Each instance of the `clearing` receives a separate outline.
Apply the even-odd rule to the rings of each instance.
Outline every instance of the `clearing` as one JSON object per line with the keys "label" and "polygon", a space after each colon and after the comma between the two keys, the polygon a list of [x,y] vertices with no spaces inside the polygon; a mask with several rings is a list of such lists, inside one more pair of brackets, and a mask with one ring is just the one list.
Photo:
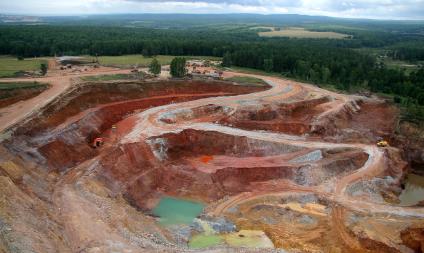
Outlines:
{"label": "clearing", "polygon": [[[142,55],[126,55],[122,56],[102,56],[98,57],[100,65],[120,67],[130,67],[136,65],[140,67],[147,67],[152,61],[153,57],[145,57]],[[159,55],[154,57],[159,61],[161,65],[169,65],[176,56],[163,55]],[[216,61],[221,59],[218,57],[202,56],[182,56],[188,59],[204,59]]]}
{"label": "clearing", "polygon": [[81,79],[84,81],[103,81],[122,80],[136,80],[144,77],[143,76],[143,75],[140,71],[140,73],[134,74],[123,74],[105,75],[90,76],[82,77]]}
{"label": "clearing", "polygon": [[48,86],[46,84],[42,84],[35,82],[10,82],[8,83],[0,83],[0,91],[4,91],[8,90],[8,91],[12,90],[21,89],[26,89],[33,88],[44,87]]}
{"label": "clearing", "polygon": [[245,76],[236,76],[228,78],[227,78],[224,80],[229,81],[239,83],[246,85],[252,84],[255,85],[261,86],[265,86],[268,84],[262,79],[253,77]]}
{"label": "clearing", "polygon": [[304,29],[306,28],[294,27],[290,27],[280,30],[276,30],[275,27],[272,31],[262,32],[258,32],[259,36],[264,37],[282,37],[301,38],[305,38],[336,39],[344,39],[352,37],[350,35],[333,32],[325,32],[311,31]]}
{"label": "clearing", "polygon": [[17,73],[17,72],[28,71],[36,71],[40,69],[40,65],[43,63],[47,63],[47,60],[43,58],[27,58],[23,60],[19,60],[15,57],[7,56],[0,56],[0,78],[8,77],[12,77],[18,74]]}

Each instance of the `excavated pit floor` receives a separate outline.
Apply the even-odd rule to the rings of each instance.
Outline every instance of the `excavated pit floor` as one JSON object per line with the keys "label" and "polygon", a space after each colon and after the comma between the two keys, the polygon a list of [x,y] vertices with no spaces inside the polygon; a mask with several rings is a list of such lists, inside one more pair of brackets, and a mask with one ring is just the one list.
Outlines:
{"label": "excavated pit floor", "polygon": [[[386,199],[399,188],[405,165],[396,149],[380,149],[355,136],[362,135],[377,138],[375,128],[393,122],[394,116],[386,121],[378,117],[386,107],[321,90],[315,87],[269,77],[270,86],[245,86],[213,81],[180,81],[100,83],[87,83],[76,86],[39,113],[16,127],[11,137],[3,141],[0,179],[9,189],[4,197],[8,204],[0,212],[9,229],[2,249],[34,250],[40,252],[94,252],[185,252],[190,244],[193,249],[214,248],[220,250],[247,247],[246,252],[271,252],[274,247],[296,252],[411,252],[417,248],[419,229],[423,227],[424,211],[413,207],[401,207]],[[182,210],[188,210],[186,203],[197,209],[193,217],[170,217],[174,220],[166,225],[161,223],[169,210],[176,202]],[[96,137],[102,137],[106,143],[96,150],[90,145]],[[12,209],[26,218],[20,221],[9,218]],[[374,126],[369,122],[371,113],[377,118]],[[387,135],[393,129],[386,127],[380,131]],[[20,235],[28,230],[26,239]],[[30,210],[27,203],[37,207]]]}

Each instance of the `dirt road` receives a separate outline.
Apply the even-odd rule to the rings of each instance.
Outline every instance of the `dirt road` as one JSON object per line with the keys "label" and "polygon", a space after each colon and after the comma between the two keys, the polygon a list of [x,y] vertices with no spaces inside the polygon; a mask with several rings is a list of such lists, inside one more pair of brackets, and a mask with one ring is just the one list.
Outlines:
{"label": "dirt road", "polygon": [[55,99],[59,95],[71,87],[74,78],[104,74],[122,74],[129,73],[131,70],[126,70],[101,67],[85,73],[62,75],[61,71],[52,71],[47,76],[38,78],[8,78],[0,79],[0,83],[5,82],[34,82],[47,83],[51,85],[50,88],[33,98],[13,104],[7,107],[0,109],[0,133],[17,123],[28,117],[33,113],[38,111],[43,107]]}
{"label": "dirt road", "polygon": [[[346,188],[359,181],[379,177],[384,171],[384,151],[376,146],[357,143],[334,143],[312,139],[305,136],[266,131],[248,130],[216,123],[219,117],[206,113],[202,115],[189,114],[199,108],[214,105],[224,108],[226,118],[249,105],[276,104],[287,102],[287,104],[300,102],[310,98],[329,98],[324,110],[315,115],[314,120],[318,122],[347,108],[356,108],[356,98],[324,90],[314,86],[280,78],[231,72],[225,72],[223,77],[248,76],[263,79],[272,87],[268,90],[242,95],[232,96],[228,93],[201,94],[215,96],[191,101],[154,107],[130,116],[124,120],[133,122],[130,129],[117,139],[116,143],[106,145],[103,156],[107,156],[107,150],[114,145],[123,145],[142,142],[171,133],[180,133],[185,130],[196,130],[200,132],[217,132],[227,136],[247,138],[259,142],[299,147],[300,151],[292,156],[304,156],[312,150],[324,150],[345,149],[358,150],[367,155],[366,162],[354,170],[334,178],[334,184],[303,186],[288,181],[275,184],[268,182],[251,190],[236,194],[212,206],[208,213],[213,216],[221,216],[231,208],[246,202],[272,196],[303,193],[312,193],[329,200],[334,204],[330,213],[332,226],[338,233],[340,240],[354,252],[363,252],[359,241],[346,229],[345,222],[348,209],[360,212],[410,216],[424,218],[424,210],[376,204],[365,199],[357,199],[347,194]],[[101,233],[93,237],[90,233],[92,225],[85,224],[84,238],[80,237],[80,228],[83,224],[78,219],[72,220],[72,215],[86,216],[85,220],[94,220],[97,216],[89,212],[82,212],[77,206],[82,200],[71,194],[73,190],[70,185],[76,184],[82,175],[94,169],[96,164],[102,157],[100,156],[74,168],[56,184],[53,201],[65,220],[70,220],[67,232],[75,237],[72,241],[87,245],[90,241],[86,238],[91,238],[95,241],[103,241],[113,232],[107,232],[108,224],[99,221]],[[57,71],[43,78],[29,79],[4,79],[0,81],[25,81],[32,80],[51,84],[51,88],[35,97],[0,110],[0,132],[27,118],[72,86],[73,78],[101,74],[129,73],[129,70],[122,70],[102,68],[89,73],[63,76]],[[154,168],[135,175],[131,179],[116,188],[124,189],[138,181],[158,168]],[[226,160],[232,157],[226,157],[219,161],[222,167],[236,167],[243,158],[245,164],[250,163],[249,158],[239,157],[227,163]],[[296,157],[281,155],[272,158],[281,164]],[[114,240],[126,242],[118,233],[113,233]],[[73,120],[83,116],[78,115],[67,120],[64,125],[72,124]],[[194,94],[179,94],[183,96],[195,97]],[[75,203],[74,207],[67,202],[71,199]],[[163,119],[176,119],[170,123]],[[180,113],[187,113],[180,118]]]}
{"label": "dirt road", "polygon": [[307,84],[303,84],[292,81],[271,77],[230,72],[226,72],[223,77],[229,77],[237,75],[256,77],[264,80],[273,87],[266,91],[231,97],[219,97],[202,99],[183,103],[161,106],[147,110],[137,115],[137,124],[129,134],[122,139],[121,143],[128,143],[139,142],[151,137],[158,136],[168,133],[178,133],[186,129],[192,129],[200,131],[214,131],[233,136],[242,136],[251,139],[273,142],[313,149],[353,148],[361,150],[368,155],[368,159],[362,167],[338,179],[330,192],[323,192],[320,186],[305,189],[298,186],[286,187],[276,191],[275,189],[270,190],[258,189],[251,192],[244,192],[230,198],[215,206],[213,210],[208,211],[210,215],[220,216],[233,207],[256,198],[263,198],[264,196],[290,192],[297,193],[308,192],[317,194],[333,200],[338,204],[332,212],[333,226],[346,246],[353,252],[361,252],[361,245],[346,229],[344,223],[346,218],[345,208],[358,210],[362,212],[377,212],[398,215],[406,214],[416,217],[424,217],[424,212],[416,209],[407,209],[375,204],[364,200],[355,200],[346,193],[346,188],[356,182],[377,177],[384,172],[383,150],[373,145],[349,143],[334,143],[306,140],[301,136],[297,136],[278,133],[251,131],[213,123],[213,119],[203,118],[201,122],[193,120],[184,120],[178,121],[173,124],[166,124],[160,120],[165,114],[171,114],[180,111],[189,111],[210,104],[231,108],[232,113],[245,103],[259,103],[278,101],[296,101],[297,97],[306,92],[313,92],[323,96],[328,96],[332,98],[326,105],[327,110],[316,116],[315,120],[319,121],[331,114],[335,114],[347,107],[357,109],[355,97],[339,94],[321,89]]}

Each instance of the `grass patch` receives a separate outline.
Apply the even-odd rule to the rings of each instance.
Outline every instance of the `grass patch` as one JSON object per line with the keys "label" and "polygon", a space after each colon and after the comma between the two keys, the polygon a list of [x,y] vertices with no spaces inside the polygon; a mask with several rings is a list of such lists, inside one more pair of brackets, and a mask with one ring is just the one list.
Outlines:
{"label": "grass patch", "polygon": [[33,71],[38,70],[40,69],[40,65],[43,63],[47,64],[47,63],[46,59],[39,58],[37,59],[29,59],[19,60],[15,57],[7,56],[0,56],[0,78],[9,77],[13,77],[15,76],[17,72],[24,71]]}
{"label": "grass patch", "polygon": [[249,30],[257,30],[259,32],[270,32],[275,30],[275,28],[270,26],[256,26],[254,27],[250,27]]}
{"label": "grass patch", "polygon": [[0,108],[6,107],[19,101],[29,99],[36,96],[41,93],[49,87],[48,84],[33,82],[9,82],[7,83],[0,83]]}
{"label": "grass patch", "polygon": [[403,70],[408,74],[419,69],[421,67],[420,66],[424,65],[424,61],[418,61],[414,62],[398,60],[393,59],[392,57],[386,56],[387,55],[389,51],[388,49],[376,48],[360,48],[358,49],[354,49],[354,50],[363,54],[372,56],[376,58],[380,62],[384,63],[388,68],[393,69]]}
{"label": "grass patch", "polygon": [[230,71],[242,73],[249,74],[259,75],[270,76],[286,78],[284,76],[276,72],[268,72],[261,70],[250,68],[243,67],[231,66],[231,68],[225,68]]}
{"label": "grass patch", "polygon": [[263,80],[259,78],[244,76],[236,76],[229,78],[228,78],[224,80],[228,81],[245,84],[253,84],[259,86],[264,86],[268,84]]}
{"label": "grass patch", "polygon": [[[153,57],[145,57],[142,55],[126,55],[122,56],[103,56],[99,57],[99,61],[101,65],[112,66],[125,67],[137,65],[141,67],[147,67],[152,61]],[[175,56],[159,55],[155,57],[161,65],[169,65]],[[204,56],[185,56],[186,59],[197,59],[212,60],[214,61],[222,59],[218,57]]]}
{"label": "grass patch", "polygon": [[0,83],[0,91],[7,91],[19,89],[42,88],[44,88],[48,87],[48,84],[41,83],[35,82],[8,82],[6,83]]}
{"label": "grass patch", "polygon": [[410,73],[419,69],[419,64],[423,64],[422,62],[418,62],[417,64],[405,61],[397,60],[395,60],[389,57],[387,57],[382,60],[385,65],[389,68],[394,69],[401,69],[405,70],[407,74],[411,74]]}
{"label": "grass patch", "polygon": [[345,30],[354,31],[368,31],[370,30],[362,27],[354,26],[350,26],[334,24],[305,24],[301,26],[305,27],[306,29],[317,30],[334,30],[347,31]]}
{"label": "grass patch", "polygon": [[[101,65],[120,66],[126,66],[135,65],[147,67],[149,65],[153,58],[147,57],[142,56],[144,55],[125,55],[123,56],[102,56],[98,58]],[[156,57],[161,64],[165,65],[170,63],[174,57],[172,56],[158,56]]]}
{"label": "grass patch", "polygon": [[249,68],[232,66],[232,67],[227,69],[230,71],[249,74],[276,77],[288,80],[297,81],[295,82],[305,83],[318,86],[319,87],[333,92],[346,94],[347,93],[353,93],[356,91],[348,91],[339,89],[333,84],[322,84],[324,83],[314,84],[313,82],[293,77],[291,77],[275,72],[268,72],[261,70]]}
{"label": "grass patch", "polygon": [[264,37],[284,37],[301,38],[305,38],[338,39],[345,39],[350,37],[350,35],[333,32],[326,32],[310,31],[303,28],[291,27],[293,28],[288,28],[280,30],[276,30],[264,32],[258,32],[259,36]]}
{"label": "grass patch", "polygon": [[135,74],[122,74],[106,75],[88,76],[80,78],[84,81],[107,81],[118,80],[139,79],[143,77],[143,75],[142,73],[139,73]]}

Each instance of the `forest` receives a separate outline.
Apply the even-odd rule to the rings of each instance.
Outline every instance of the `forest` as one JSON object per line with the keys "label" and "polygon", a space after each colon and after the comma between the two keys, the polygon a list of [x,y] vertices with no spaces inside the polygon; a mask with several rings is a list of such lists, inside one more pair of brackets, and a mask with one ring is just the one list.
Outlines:
{"label": "forest", "polygon": [[[257,31],[250,29],[251,25],[246,24],[237,26],[221,23],[213,27],[210,23],[198,26],[191,25],[181,26],[169,29],[169,24],[162,28],[163,20],[154,27],[130,27],[108,23],[100,25],[95,23],[83,25],[77,21],[68,24],[56,23],[41,25],[0,25],[0,55],[13,55],[17,57],[34,57],[60,55],[97,55],[101,56],[112,55],[142,54],[146,56],[162,55],[191,56],[214,56],[223,57],[223,65],[227,67],[233,66],[251,68],[281,74],[287,77],[322,85],[331,85],[341,90],[352,91],[368,90],[373,92],[389,94],[394,97],[394,101],[409,109],[408,117],[414,120],[424,121],[424,70],[422,66],[424,59],[424,24],[397,24],[375,23],[371,24],[364,22],[358,24],[328,25],[321,24],[313,26],[307,25],[306,28],[317,31],[332,31],[352,35],[352,39],[307,39],[285,38],[264,38],[258,36]],[[401,68],[391,68],[386,65],[382,58],[387,58],[415,63],[418,67],[411,72]],[[356,49],[384,49],[385,55],[373,55]]]}

